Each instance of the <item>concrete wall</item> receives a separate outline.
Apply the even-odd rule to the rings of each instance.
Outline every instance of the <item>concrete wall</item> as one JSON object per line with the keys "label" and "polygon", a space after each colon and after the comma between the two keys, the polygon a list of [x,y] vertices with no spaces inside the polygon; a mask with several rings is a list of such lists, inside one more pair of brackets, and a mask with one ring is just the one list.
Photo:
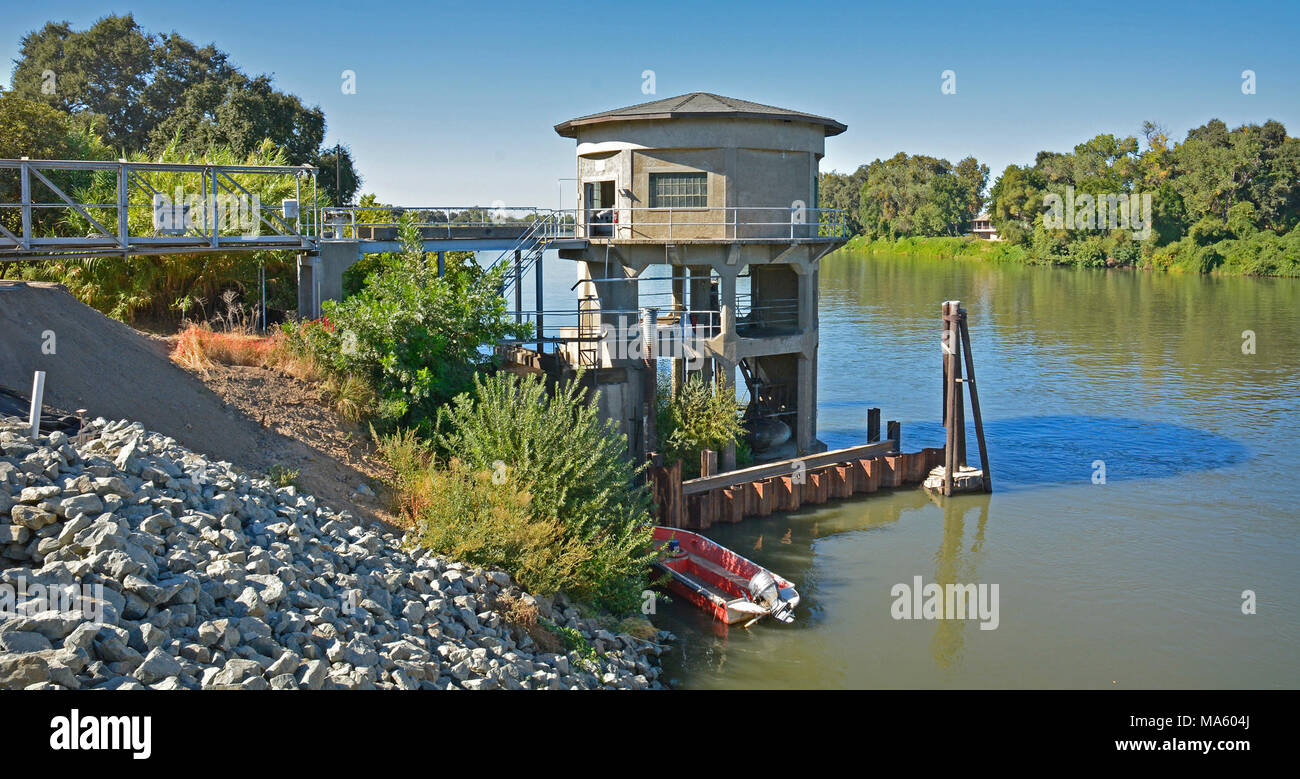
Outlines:
{"label": "concrete wall", "polygon": [[[817,168],[824,151],[824,129],[819,125],[790,121],[726,118],[619,122],[580,128],[578,136],[578,195],[581,200],[585,182],[615,180],[618,226],[611,236],[617,240],[663,241],[718,240],[805,237],[800,229],[787,230],[791,206],[798,201],[808,208],[815,207]],[[697,171],[708,174],[708,208],[641,210],[650,208],[650,174]],[[736,212],[735,208],[762,209]]]}
{"label": "concrete wall", "polygon": [[321,241],[319,256],[303,254],[298,257],[298,304],[300,316],[315,319],[321,316],[320,305],[326,300],[342,300],[344,271],[360,259],[360,247],[357,241]]}

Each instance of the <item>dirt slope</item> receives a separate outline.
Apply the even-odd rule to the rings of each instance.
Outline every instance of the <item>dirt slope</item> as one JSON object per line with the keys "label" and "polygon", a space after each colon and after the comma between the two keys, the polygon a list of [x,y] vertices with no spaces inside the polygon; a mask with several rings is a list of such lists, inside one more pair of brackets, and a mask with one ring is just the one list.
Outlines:
{"label": "dirt slope", "polygon": [[[0,383],[25,394],[30,391],[34,370],[47,372],[45,404],[70,413],[85,408],[87,417],[128,418],[173,438],[186,447],[254,472],[264,472],[275,464],[302,471],[297,484],[338,510],[351,510],[363,519],[389,521],[378,500],[354,493],[363,482],[378,491],[381,468],[357,443],[360,434],[320,410],[315,389],[272,370],[220,367],[207,377],[221,394],[168,359],[170,344],[164,339],[143,334],[82,304],[59,285],[0,282]],[[53,333],[54,354],[43,353],[42,345],[50,341],[47,331]]]}

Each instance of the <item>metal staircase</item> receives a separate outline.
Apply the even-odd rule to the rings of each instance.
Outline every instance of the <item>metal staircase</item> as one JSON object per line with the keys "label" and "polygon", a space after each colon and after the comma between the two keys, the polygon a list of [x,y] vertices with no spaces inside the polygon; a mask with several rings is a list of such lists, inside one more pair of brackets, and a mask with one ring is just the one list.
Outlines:
{"label": "metal staircase", "polygon": [[538,262],[549,245],[559,234],[560,220],[556,213],[540,213],[514,246],[504,251],[491,263],[490,268],[506,267],[508,269],[513,263],[515,253],[520,252],[520,260],[517,272],[505,272],[501,290],[503,296],[508,295],[534,265]]}

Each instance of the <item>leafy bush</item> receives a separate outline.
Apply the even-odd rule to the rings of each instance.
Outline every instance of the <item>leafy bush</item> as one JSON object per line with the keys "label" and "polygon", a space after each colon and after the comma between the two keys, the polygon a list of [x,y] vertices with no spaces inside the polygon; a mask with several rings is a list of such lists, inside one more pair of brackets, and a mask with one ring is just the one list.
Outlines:
{"label": "leafy bush", "polygon": [[342,301],[325,301],[323,320],[285,328],[303,352],[310,354],[337,378],[356,377],[368,384],[374,399],[373,416],[382,428],[412,427],[429,433],[439,408],[455,396],[472,388],[476,373],[491,364],[491,354],[483,348],[509,336],[527,336],[532,326],[514,324],[499,291],[503,270],[483,271],[470,259],[451,265],[442,279],[426,263],[418,230],[409,216],[403,216],[401,231],[405,251],[387,257],[358,293]]}
{"label": "leafy bush", "polygon": [[1228,228],[1222,219],[1212,215],[1207,215],[1191,226],[1188,235],[1195,243],[1204,246],[1214,243],[1228,237]]}
{"label": "leafy bush", "polygon": [[[559,536],[550,540],[563,552],[556,558],[573,566],[562,575],[564,590],[616,612],[634,610],[647,583],[648,567],[655,554],[650,550],[651,500],[638,471],[626,456],[627,438],[602,421],[577,381],[558,387],[549,398],[542,380],[500,374],[474,380],[474,392],[458,396],[440,417],[434,444],[452,461],[459,461],[475,472],[488,471],[528,496],[528,510],[533,521],[557,526]],[[497,529],[504,532],[514,525],[508,523]]]}
{"label": "leafy bush", "polygon": [[493,470],[476,470],[460,460],[452,460],[446,468],[425,468],[403,491],[403,510],[418,520],[417,532],[420,544],[440,554],[485,567],[507,570],[526,590],[546,594],[575,584],[584,565],[593,553],[580,540],[566,534],[562,522],[540,516],[532,508],[532,497],[511,479],[495,479]]}
{"label": "leafy bush", "polygon": [[667,461],[682,460],[684,475],[688,478],[698,475],[700,454],[705,448],[719,451],[731,444],[740,444],[745,431],[739,416],[744,408],[735,401],[733,393],[719,390],[718,384],[708,384],[697,375],[692,375],[684,382],[680,391],[674,395],[667,386],[662,386],[657,394],[658,405],[657,418],[660,447]]}

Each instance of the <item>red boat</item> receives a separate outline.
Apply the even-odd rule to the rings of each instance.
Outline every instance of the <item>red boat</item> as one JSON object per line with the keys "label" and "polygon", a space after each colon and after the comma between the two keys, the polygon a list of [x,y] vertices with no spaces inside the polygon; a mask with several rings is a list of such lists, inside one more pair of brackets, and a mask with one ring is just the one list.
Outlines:
{"label": "red boat", "polygon": [[764,616],[771,616],[782,622],[793,622],[793,610],[799,601],[799,595],[791,583],[768,570],[697,533],[658,525],[654,530],[654,544],[664,553],[654,566],[667,574],[669,590],[687,599],[726,624],[746,621],[746,627]]}

